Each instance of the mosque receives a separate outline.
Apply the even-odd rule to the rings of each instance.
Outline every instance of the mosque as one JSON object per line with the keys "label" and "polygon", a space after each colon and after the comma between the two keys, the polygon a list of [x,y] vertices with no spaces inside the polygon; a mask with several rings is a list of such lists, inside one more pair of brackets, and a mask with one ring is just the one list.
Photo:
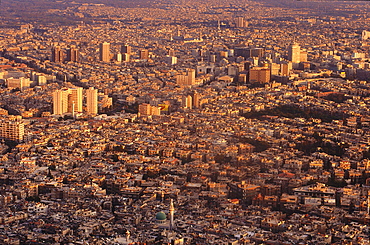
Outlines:
{"label": "mosque", "polygon": [[172,198],[170,202],[169,213],[169,217],[167,220],[167,215],[162,211],[157,213],[155,217],[156,220],[156,224],[159,228],[171,230],[171,231],[175,228],[174,221],[174,210],[175,212],[174,206]]}
{"label": "mosque", "polygon": [[[171,199],[167,216],[165,212],[161,211],[155,214],[155,224],[154,224],[157,228],[161,229],[159,236],[156,238],[162,240],[163,242],[170,243],[176,240],[176,233],[174,230],[175,229],[174,216],[175,209],[174,206],[173,199]],[[129,245],[134,243],[135,242],[131,239],[131,235],[129,231],[126,232],[126,237],[120,237],[115,239],[115,243],[125,245]],[[182,239],[181,239],[175,242],[175,244],[183,244]]]}

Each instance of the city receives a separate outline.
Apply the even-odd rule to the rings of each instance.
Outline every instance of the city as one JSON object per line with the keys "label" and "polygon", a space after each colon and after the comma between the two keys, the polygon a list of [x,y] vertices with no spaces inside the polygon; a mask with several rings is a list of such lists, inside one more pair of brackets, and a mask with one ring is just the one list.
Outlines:
{"label": "city", "polygon": [[79,1],[19,0],[18,4],[5,0],[0,3],[0,198],[0,244],[370,244],[370,5],[361,1],[338,2],[274,1],[185,1],[167,0],[153,1],[83,0]]}

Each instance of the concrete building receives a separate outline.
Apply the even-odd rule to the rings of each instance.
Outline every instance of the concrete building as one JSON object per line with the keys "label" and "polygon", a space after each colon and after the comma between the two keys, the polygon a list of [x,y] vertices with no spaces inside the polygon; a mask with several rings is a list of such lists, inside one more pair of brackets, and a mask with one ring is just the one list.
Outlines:
{"label": "concrete building", "polygon": [[243,17],[237,17],[235,20],[235,27],[238,28],[243,28],[248,27],[248,22],[246,21],[245,20]]}
{"label": "concrete building", "polygon": [[56,115],[62,115],[66,113],[78,113],[82,112],[83,92],[83,88],[79,87],[75,88],[74,88],[58,90],[54,91],[53,96],[53,114]]}
{"label": "concrete building", "polygon": [[132,49],[131,46],[127,45],[122,45],[121,48],[121,53],[124,54],[131,54],[132,53]]}
{"label": "concrete building", "polygon": [[67,89],[63,89],[61,90],[57,90],[53,92],[53,114],[56,115],[63,115],[63,114],[68,112],[68,102],[69,90]]}
{"label": "concrete building", "polygon": [[101,43],[100,46],[99,52],[99,57],[100,61],[105,62],[109,62],[110,60],[110,43],[104,42],[105,43]]}
{"label": "concrete building", "polygon": [[19,142],[24,140],[24,124],[21,116],[11,116],[4,118],[0,119],[0,138]]}
{"label": "concrete building", "polygon": [[68,49],[67,50],[67,56],[66,60],[69,61],[74,62],[78,62],[79,60],[79,50],[76,48],[72,47]]}
{"label": "concrete building", "polygon": [[81,87],[76,87],[78,88],[73,88],[69,89],[68,104],[68,112],[73,113],[80,113],[84,110],[82,109],[83,101],[83,88]]}
{"label": "concrete building", "polygon": [[188,109],[192,109],[193,107],[192,103],[193,101],[192,97],[189,95],[187,96],[183,96],[182,99],[182,107]]}
{"label": "concrete building", "polygon": [[149,58],[149,51],[145,49],[141,50],[140,50],[139,54],[139,58],[143,60],[148,60]]}
{"label": "concrete building", "polygon": [[251,67],[249,73],[249,82],[252,83],[260,83],[264,84],[270,82],[271,76],[271,72],[270,68],[264,67]]}
{"label": "concrete building", "polygon": [[64,53],[59,46],[52,48],[52,50],[51,61],[54,62],[63,62],[64,60]]}
{"label": "concrete building", "polygon": [[25,88],[29,88],[31,83],[30,79],[28,78],[23,77],[19,78],[14,78],[13,77],[6,79],[8,89],[17,89],[15,88],[21,89],[21,90]]}
{"label": "concrete building", "polygon": [[89,114],[97,114],[98,112],[98,91],[92,87],[90,87],[86,92],[86,112]]}
{"label": "concrete building", "polygon": [[292,62],[293,64],[293,68],[297,68],[299,63],[300,63],[301,59],[301,49],[299,45],[295,43],[291,45],[290,44],[288,51],[288,60]]}
{"label": "concrete building", "polygon": [[193,69],[187,69],[186,73],[178,74],[176,77],[176,83],[181,86],[190,86],[195,85],[195,70]]}

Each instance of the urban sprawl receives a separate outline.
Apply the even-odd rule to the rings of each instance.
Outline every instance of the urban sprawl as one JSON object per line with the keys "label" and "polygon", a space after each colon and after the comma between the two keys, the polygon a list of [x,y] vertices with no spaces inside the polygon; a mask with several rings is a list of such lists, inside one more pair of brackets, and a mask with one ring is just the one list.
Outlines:
{"label": "urban sprawl", "polygon": [[[0,29],[0,244],[370,244],[370,7],[362,2],[308,3],[298,1],[296,7],[243,0],[239,1],[158,1],[147,7],[143,6],[122,8],[102,4],[73,2],[72,6],[50,9],[47,14],[81,20],[67,24],[22,23]],[[315,11],[310,11],[310,5],[316,5]]]}

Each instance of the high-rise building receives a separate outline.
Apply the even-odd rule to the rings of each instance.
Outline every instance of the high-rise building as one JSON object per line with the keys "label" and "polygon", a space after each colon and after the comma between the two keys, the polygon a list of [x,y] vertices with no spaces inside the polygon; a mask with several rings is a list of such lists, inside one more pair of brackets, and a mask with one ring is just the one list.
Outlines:
{"label": "high-rise building", "polygon": [[67,89],[63,89],[61,90],[57,90],[53,92],[53,114],[56,115],[63,115],[63,114],[68,112],[68,102],[69,90]]}
{"label": "high-rise building", "polygon": [[139,55],[140,59],[147,60],[149,59],[149,51],[145,49],[142,50],[141,49]]}
{"label": "high-rise building", "polygon": [[121,53],[124,54],[131,54],[132,50],[131,46],[127,45],[122,45],[121,48]]}
{"label": "high-rise building", "polygon": [[105,62],[109,62],[110,60],[110,43],[105,42],[100,44],[100,57],[99,55],[100,61]]}
{"label": "high-rise building", "polygon": [[0,119],[0,138],[19,142],[23,141],[24,137],[24,124],[21,116],[10,116]]}
{"label": "high-rise building", "polygon": [[57,46],[52,49],[51,61],[54,62],[63,62],[64,60],[64,52],[59,48],[61,47]]}
{"label": "high-rise building", "polygon": [[96,115],[98,112],[98,91],[92,87],[90,87],[86,92],[86,110],[88,114]]}
{"label": "high-rise building", "polygon": [[80,113],[84,110],[82,109],[83,101],[83,89],[82,87],[79,87],[75,88],[71,88],[69,89],[68,104],[68,112],[71,113]]}
{"label": "high-rise building", "polygon": [[66,113],[73,113],[71,114],[83,112],[82,111],[83,92],[83,88],[79,87],[75,88],[66,88],[59,90],[54,91],[53,96],[53,114],[56,115],[62,115]]}
{"label": "high-rise building", "polygon": [[243,28],[248,27],[248,22],[245,21],[243,17],[237,17],[235,20],[235,27],[239,28]]}
{"label": "high-rise building", "polygon": [[123,61],[125,62],[129,62],[130,60],[130,54],[126,53],[123,55]]}
{"label": "high-rise building", "polygon": [[266,67],[251,67],[249,71],[249,82],[252,83],[260,83],[262,84],[269,83],[271,78],[271,72],[270,68]]}
{"label": "high-rise building", "polygon": [[288,51],[288,60],[291,61],[292,61],[294,69],[295,68],[296,68],[300,61],[301,55],[301,50],[299,45],[295,43],[291,45],[290,44]]}
{"label": "high-rise building", "polygon": [[194,108],[199,108],[200,106],[200,94],[195,91],[193,94],[192,99],[192,104]]}
{"label": "high-rise building", "polygon": [[118,62],[122,62],[122,54],[121,53],[117,53],[115,56],[115,60]]}
{"label": "high-rise building", "polygon": [[187,96],[183,96],[182,99],[182,104],[183,108],[190,109],[192,109],[193,105],[192,106],[193,98],[189,95]]}
{"label": "high-rise building", "polygon": [[72,47],[68,49],[67,50],[67,61],[76,62],[80,61],[79,60],[79,50],[77,48],[73,47]]}

